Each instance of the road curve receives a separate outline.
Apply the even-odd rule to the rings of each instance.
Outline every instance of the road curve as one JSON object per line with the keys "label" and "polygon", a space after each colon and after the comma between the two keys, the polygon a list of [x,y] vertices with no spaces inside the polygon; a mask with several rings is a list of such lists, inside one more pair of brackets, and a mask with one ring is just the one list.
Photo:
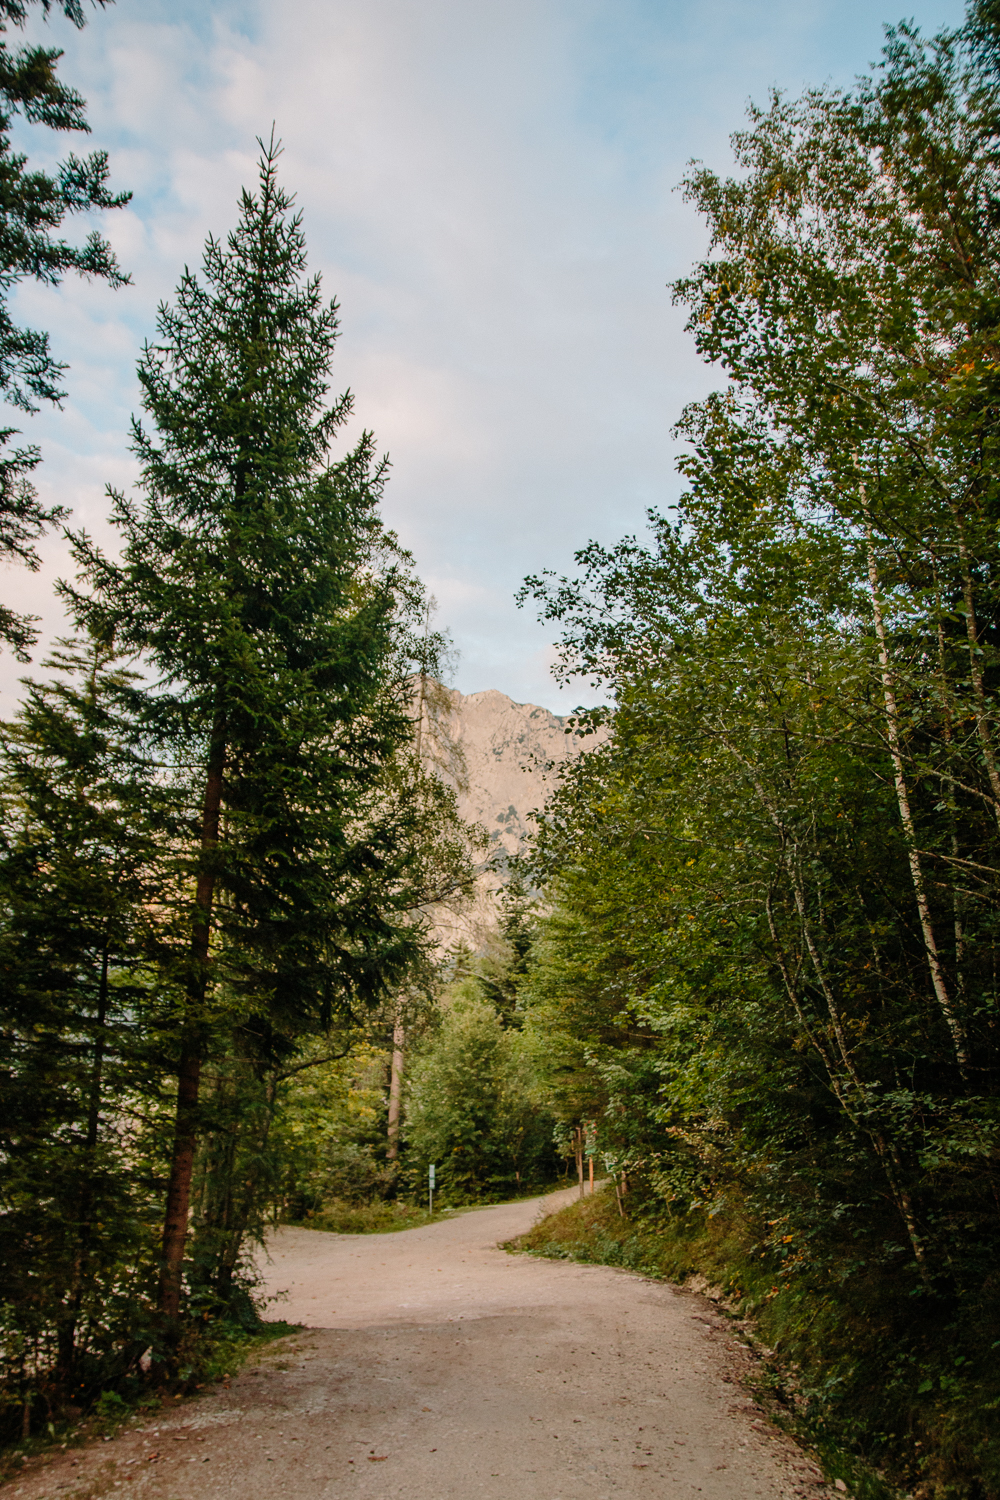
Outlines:
{"label": "road curve", "polygon": [[497,1248],[561,1200],[556,1196],[470,1212],[414,1231],[362,1237],[286,1228],[273,1235],[263,1272],[278,1315],[306,1325],[302,1333],[272,1346],[231,1383],[83,1454],[68,1453],[15,1479],[7,1494],[96,1499],[122,1489],[146,1500],[473,1500],[785,1500],[828,1492],[816,1468],[792,1443],[767,1424],[740,1382],[747,1357],[709,1303],[692,1294],[618,1270],[511,1255]]}

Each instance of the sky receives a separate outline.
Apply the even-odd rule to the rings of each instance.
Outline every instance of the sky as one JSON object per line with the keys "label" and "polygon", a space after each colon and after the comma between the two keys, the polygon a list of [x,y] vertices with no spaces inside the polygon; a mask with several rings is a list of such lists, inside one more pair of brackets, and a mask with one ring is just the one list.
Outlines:
{"label": "sky", "polygon": [[[526,573],[571,571],[576,549],[642,531],[648,507],[666,508],[679,493],[672,428],[685,404],[719,385],[719,374],[699,363],[667,286],[706,250],[705,230],[676,187],[693,157],[724,173],[732,163],[728,136],[773,85],[794,94],[816,83],[847,85],[879,56],[883,23],[912,18],[929,33],[962,17],[956,0],[504,0],[242,0],[118,0],[78,32],[60,15],[32,14],[24,37],[65,48],[59,75],[87,98],[92,147],[109,151],[113,187],[134,193],[128,209],[96,217],[134,283],[120,292],[74,279],[54,289],[23,283],[11,298],[15,319],[50,331],[55,354],[70,365],[63,410],[11,418],[44,454],[36,479],[44,500],[72,506],[73,521],[113,548],[104,488],[135,482],[127,425],[139,403],[134,364],[184,266],[197,267],[206,235],[222,236],[235,224],[240,187],[255,181],[256,137],[275,131],[284,144],[281,178],[303,212],[311,265],[341,304],[342,334],[333,365],[333,390],[353,390],[356,413],[343,444],[369,428],[393,465],[383,516],[410,550],[459,652],[452,683],[466,693],[492,688],[565,714],[587,690],[554,682],[552,631],[513,598]],[[73,571],[64,540],[47,537],[39,574],[12,567],[0,573],[5,600],[42,617],[46,640],[66,627],[52,584]],[[23,125],[15,138],[36,165],[50,165],[75,142]],[[0,656],[0,715],[13,713],[24,668]]]}

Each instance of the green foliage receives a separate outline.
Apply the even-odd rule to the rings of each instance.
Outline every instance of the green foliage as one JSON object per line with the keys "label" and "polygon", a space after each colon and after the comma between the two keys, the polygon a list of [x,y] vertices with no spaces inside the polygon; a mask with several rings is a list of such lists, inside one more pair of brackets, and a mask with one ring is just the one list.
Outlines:
{"label": "green foliage", "polygon": [[294,1073],[283,1086],[282,1109],[276,1129],[276,1144],[281,1152],[283,1165],[280,1190],[276,1197],[281,1212],[295,1222],[326,1213],[331,1202],[344,1201],[360,1208],[379,1204],[391,1190],[396,1176],[386,1160],[387,1054],[366,1035],[356,1036],[344,1057]]}
{"label": "green foliage", "polygon": [[[4,727],[0,814],[0,1271],[5,1297],[0,1335],[0,1397],[8,1437],[46,1410],[87,1403],[102,1388],[129,1400],[152,1380],[193,1380],[217,1331],[256,1333],[260,1323],[251,1249],[283,1211],[345,1192],[377,1197],[396,1179],[385,1167],[384,1100],[370,1081],[365,1129],[346,1128],[360,1096],[354,1086],[379,1054],[367,1026],[380,999],[427,985],[428,907],[469,887],[470,845],[446,782],[422,764],[414,736],[414,666],[431,667],[440,638],[426,629],[423,595],[410,563],[377,515],[385,470],[368,435],[339,463],[327,451],[351,404],[325,401],[338,316],[306,273],[302,227],[277,183],[273,143],[233,235],[206,248],[204,279],[188,273],[139,369],[149,426],[134,424],[141,494],[111,498],[124,546],[115,560],[78,535],[81,587],[65,589],[79,633],[59,646],[51,682],[30,685],[17,721]],[[353,1046],[361,1060],[336,1071]]]}
{"label": "green foliage", "polygon": [[44,684],[31,684],[17,720],[4,731],[0,882],[0,971],[3,977],[3,1024],[0,1041],[0,1272],[5,1294],[5,1327],[0,1339],[0,1381],[29,1387],[55,1361],[59,1381],[87,1388],[97,1370],[134,1361],[156,1251],[149,1223],[157,1202],[152,1177],[161,1167],[152,1130],[161,1076],[156,1055],[161,1008],[147,959],[161,887],[154,855],[160,833],[172,826],[169,798],[151,796],[146,768],[130,747],[115,710],[116,694],[128,677],[108,646],[65,642],[48,664],[57,674]]}
{"label": "green foliage", "polygon": [[[108,243],[94,230],[81,248],[55,237],[67,214],[123,207],[132,195],[109,192],[107,154],[100,151],[83,158],[70,155],[54,176],[27,166],[27,157],[11,148],[10,130],[15,117],[59,131],[88,132],[83,98],[56,79],[60,50],[31,46],[11,52],[5,40],[0,40],[0,395],[24,411],[33,411],[40,400],[58,404],[62,397],[61,381],[66,367],[53,358],[47,333],[15,326],[6,305],[10,291],[25,278],[56,286],[68,271],[103,279],[115,288],[128,283]],[[17,558],[34,571],[40,564],[34,544],[47,527],[67,516],[64,507],[43,508],[28,478],[41,459],[37,447],[4,451],[16,430],[0,428],[0,559]],[[0,604],[0,636],[24,662],[37,633],[32,619]],[[0,35],[11,25],[23,26],[31,0],[4,0],[0,7]],[[78,27],[86,18],[79,0],[65,0],[58,8]],[[46,13],[51,9],[50,0],[41,0]]]}
{"label": "green foliage", "polygon": [[521,992],[525,1023],[561,1117],[596,1118],[601,1153],[631,1201],[672,1224],[700,1214],[743,1240],[725,1263],[794,1326],[796,1306],[815,1312],[826,1343],[808,1344],[826,1419],[843,1435],[867,1399],[866,1457],[918,1475],[917,1428],[932,1432],[941,1462],[925,1479],[943,1497],[995,1484],[985,1446],[998,1327],[995,1264],[1000,1241],[1000,1098],[997,1087],[997,883],[1000,819],[996,390],[998,319],[995,214],[1000,81],[984,9],[961,31],[927,41],[905,26],[890,32],[880,72],[850,94],[815,89],[796,102],[775,95],[734,141],[740,176],[727,180],[695,167],[686,188],[710,224],[712,254],[675,288],[701,352],[727,372],[728,388],[683,414],[688,490],[674,519],[652,516],[652,543],[585,548],[576,578],[526,584],[563,631],[565,672],[606,681],[616,697],[609,740],[568,769],[537,838],[532,870],[551,900]]}
{"label": "green foliage", "polygon": [[505,1027],[474,978],[458,981],[444,997],[439,1026],[420,1047],[410,1070],[405,1131],[409,1165],[418,1194],[430,1163],[434,1163],[442,1201],[453,1203],[499,1198],[550,1179],[555,1173],[551,1116],[539,1103],[534,1067],[519,1031]]}

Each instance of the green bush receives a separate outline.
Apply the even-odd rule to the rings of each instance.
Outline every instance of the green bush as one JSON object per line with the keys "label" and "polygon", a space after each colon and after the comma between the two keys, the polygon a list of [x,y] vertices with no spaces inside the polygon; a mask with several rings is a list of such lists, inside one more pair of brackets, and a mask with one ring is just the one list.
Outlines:
{"label": "green bush", "polygon": [[[347,1200],[333,1200],[314,1213],[310,1213],[298,1222],[303,1227],[341,1234],[358,1234],[385,1233],[418,1227],[433,1220],[427,1208],[405,1203],[398,1200],[364,1203]],[[436,1222],[439,1216],[436,1211],[433,1217]]]}
{"label": "green bush", "polygon": [[438,1029],[426,1040],[415,1056],[410,1075],[405,1136],[413,1186],[422,1191],[428,1164],[435,1163],[441,1200],[456,1203],[495,1200],[553,1180],[559,1165],[552,1139],[554,1119],[539,1099],[535,1073],[520,1030],[506,1027],[473,978],[459,982],[447,998]]}

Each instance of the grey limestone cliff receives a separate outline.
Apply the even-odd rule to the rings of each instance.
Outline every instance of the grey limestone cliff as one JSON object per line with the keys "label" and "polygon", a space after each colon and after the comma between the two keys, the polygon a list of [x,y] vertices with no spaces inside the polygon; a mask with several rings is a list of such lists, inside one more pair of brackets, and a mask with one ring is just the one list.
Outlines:
{"label": "grey limestone cliff", "polygon": [[[490,853],[502,866],[505,856],[516,852],[524,835],[531,830],[531,813],[543,807],[555,784],[553,767],[580,752],[581,740],[567,729],[567,720],[538,705],[516,703],[500,691],[491,690],[465,695],[453,689],[444,689],[435,716],[435,733],[454,750],[452,779],[458,794],[459,811],[468,822],[480,825],[490,838]],[[462,941],[477,949],[497,931],[496,895],[502,883],[500,873],[486,872],[480,876],[475,901],[461,909],[436,911],[433,924],[444,947]]]}

